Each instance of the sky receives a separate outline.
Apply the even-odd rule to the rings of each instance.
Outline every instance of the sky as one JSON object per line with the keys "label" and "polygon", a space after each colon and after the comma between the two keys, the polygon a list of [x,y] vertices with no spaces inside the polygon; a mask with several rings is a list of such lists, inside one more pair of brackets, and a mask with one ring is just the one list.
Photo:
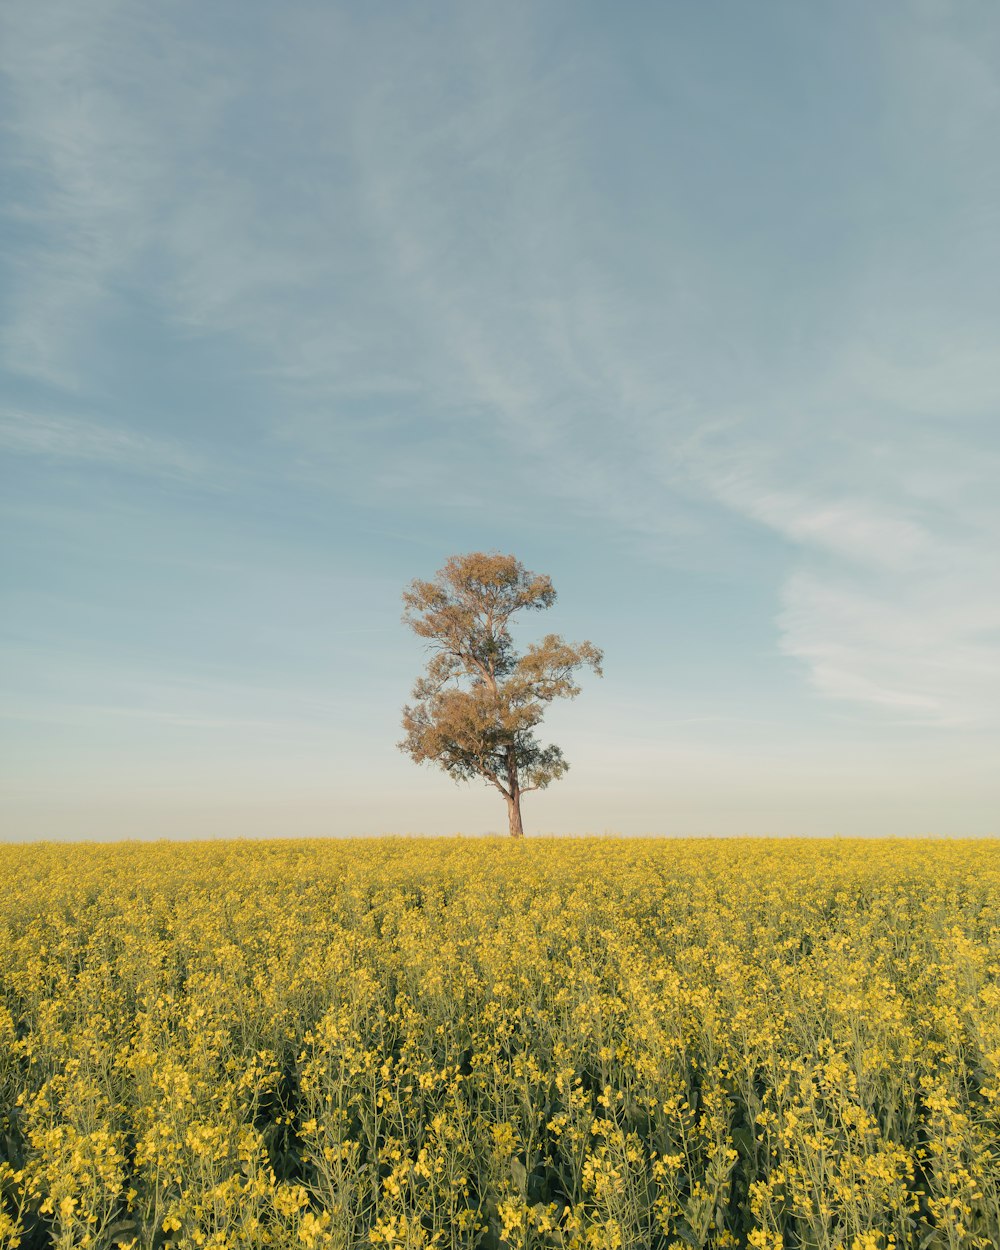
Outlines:
{"label": "sky", "polygon": [[129,838],[503,832],[504,802],[487,787],[461,787],[398,753],[400,711],[427,655],[400,622],[402,588],[463,551],[500,550],[553,577],[559,601],[517,636],[553,631],[603,647],[606,673],[545,721],[572,765],[564,780],[524,801],[529,834],[1000,836],[1000,10],[990,1],[684,4],[331,2],[7,0],[0,11],[0,562],[0,839]]}

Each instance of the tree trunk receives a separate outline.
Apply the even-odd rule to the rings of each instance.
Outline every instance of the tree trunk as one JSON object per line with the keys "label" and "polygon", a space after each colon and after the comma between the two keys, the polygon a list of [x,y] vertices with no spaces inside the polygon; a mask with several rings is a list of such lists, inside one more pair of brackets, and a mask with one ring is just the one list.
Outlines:
{"label": "tree trunk", "polygon": [[520,793],[515,791],[514,795],[507,800],[508,805],[509,827],[510,836],[514,838],[520,838],[524,836],[520,807]]}
{"label": "tree trunk", "polygon": [[509,830],[511,838],[519,838],[524,836],[524,832],[521,818],[519,777],[515,749],[513,744],[508,744],[506,751],[506,765],[507,769]]}

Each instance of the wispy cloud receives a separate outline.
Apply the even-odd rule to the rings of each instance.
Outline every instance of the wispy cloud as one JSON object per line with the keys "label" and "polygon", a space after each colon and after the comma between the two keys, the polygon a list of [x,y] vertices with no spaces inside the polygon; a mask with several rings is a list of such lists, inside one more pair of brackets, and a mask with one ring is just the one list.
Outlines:
{"label": "wispy cloud", "polygon": [[[1,720],[57,725],[111,725],[134,721],[170,727],[212,730],[238,730],[251,736],[261,733],[281,733],[315,738],[322,728],[325,737],[338,731],[337,711],[343,712],[343,701],[312,689],[306,681],[279,686],[262,682],[226,680],[210,672],[193,676],[161,674],[154,680],[147,669],[122,659],[89,660],[85,675],[74,669],[71,656],[50,656],[52,672],[28,695],[15,685],[6,691]],[[23,648],[21,654],[29,658],[31,648]]]}
{"label": "wispy cloud", "polygon": [[107,345],[136,305],[153,309],[183,328],[224,332],[241,326],[262,288],[286,286],[308,268],[308,258],[281,252],[260,219],[247,221],[255,200],[253,184],[219,157],[228,108],[253,77],[252,66],[235,61],[225,43],[197,38],[185,25],[182,13],[129,8],[116,0],[59,1],[41,8],[23,0],[14,0],[2,12],[8,165],[19,174],[5,214],[19,242],[9,269],[0,339],[0,359],[11,373],[79,394],[93,388],[93,359],[107,358]]}
{"label": "wispy cloud", "polygon": [[996,725],[1000,702],[1000,594],[987,586],[970,602],[968,581],[937,570],[935,575],[917,584],[888,583],[870,587],[848,574],[820,576],[815,571],[794,573],[785,585],[779,622],[783,651],[806,664],[815,689],[831,698],[875,705],[903,719],[934,725]]}
{"label": "wispy cloud", "polygon": [[905,426],[881,421],[870,444],[859,434],[849,442],[855,454],[832,452],[834,459],[804,455],[793,439],[751,449],[744,432],[711,451],[707,440],[698,441],[688,468],[722,504],[781,537],[790,547],[790,563],[776,620],[782,652],[805,664],[812,685],[821,695],[881,709],[898,718],[934,725],[997,724],[1000,707],[1000,586],[994,554],[1000,546],[1000,509],[991,484],[1000,478],[1000,455],[956,431],[945,433],[912,420]]}
{"label": "wispy cloud", "polygon": [[[476,512],[488,497],[492,517],[595,518],[661,561],[703,561],[756,526],[788,548],[775,594],[775,645],[802,665],[818,694],[916,720],[952,725],[996,718],[998,512],[990,498],[998,467],[973,427],[995,421],[1000,395],[1000,317],[995,298],[1000,181],[990,157],[1000,119],[997,62],[975,22],[916,8],[876,21],[858,73],[868,81],[874,111],[824,145],[825,122],[796,142],[795,119],[780,113],[780,134],[743,118],[737,89],[725,108],[689,68],[682,38],[635,39],[607,53],[607,33],[526,7],[455,6],[444,23],[407,13],[295,6],[280,16],[282,58],[238,31],[193,36],[184,19],[101,0],[39,4],[8,4],[9,130],[24,179],[15,213],[26,238],[7,304],[1,347],[9,369],[58,386],[83,388],[88,354],[137,292],[155,309],[164,335],[237,343],[248,375],[269,391],[266,450],[281,471],[331,481],[347,494]],[[182,474],[198,471],[189,450],[115,426],[8,414],[0,426],[8,450]]]}
{"label": "wispy cloud", "polygon": [[0,452],[43,457],[73,462],[87,462],[147,474],[186,478],[202,476],[206,467],[188,447],[166,439],[151,437],[128,429],[116,428],[82,419],[57,418],[6,410],[0,412]]}

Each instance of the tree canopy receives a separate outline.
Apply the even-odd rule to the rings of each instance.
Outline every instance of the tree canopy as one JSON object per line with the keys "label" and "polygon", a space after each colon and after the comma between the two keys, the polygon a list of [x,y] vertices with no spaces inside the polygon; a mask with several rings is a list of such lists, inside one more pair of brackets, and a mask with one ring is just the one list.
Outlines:
{"label": "tree canopy", "polygon": [[601,675],[602,652],[588,641],[573,645],[550,633],[518,654],[510,630],[511,619],[517,612],[545,610],[557,597],[549,576],[532,573],[512,555],[478,552],[450,557],[433,581],[414,580],[403,595],[405,624],[428,643],[431,655],[413,690],[414,703],[403,708],[404,739],[397,745],[417,763],[435,762],[458,782],[481,778],[496,787],[507,802],[511,836],[523,835],[520,804],[522,794],[544,788],[564,774],[569,766],[558,745],[542,745],[534,734],[548,704],[558,698],[575,698],[581,691],[575,677],[584,666]]}

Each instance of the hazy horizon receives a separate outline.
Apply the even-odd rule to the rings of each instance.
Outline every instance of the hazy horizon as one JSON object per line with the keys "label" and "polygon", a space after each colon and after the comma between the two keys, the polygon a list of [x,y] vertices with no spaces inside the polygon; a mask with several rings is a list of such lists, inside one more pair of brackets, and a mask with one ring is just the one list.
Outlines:
{"label": "hazy horizon", "polygon": [[457,5],[194,4],[134,8],[114,0],[9,0],[0,14],[0,449],[2,549],[0,840],[503,832],[505,805],[485,787],[460,787],[398,753],[399,717],[424,655],[400,621],[402,588],[462,551],[500,550],[553,577],[559,602],[524,622],[523,639],[553,631],[603,647],[606,674],[545,720],[572,765],[567,777],[523,805],[528,834],[966,836],[1000,835],[1000,295],[1000,11],[984,4],[699,6]]}

